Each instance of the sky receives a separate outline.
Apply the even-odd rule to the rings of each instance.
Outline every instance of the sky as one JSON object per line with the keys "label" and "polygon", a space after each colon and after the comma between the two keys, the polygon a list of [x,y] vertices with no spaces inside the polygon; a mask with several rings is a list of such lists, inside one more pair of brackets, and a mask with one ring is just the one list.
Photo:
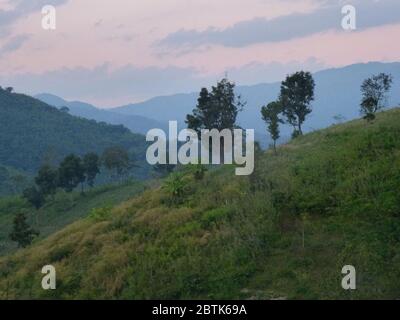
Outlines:
{"label": "sky", "polygon": [[[357,63],[373,61],[389,62],[400,61],[400,0],[115,0],[0,0],[0,86],[13,86],[16,91],[29,94],[52,93],[69,100],[80,100],[106,108],[145,100],[155,96],[197,91],[204,86],[210,86],[226,75],[240,86],[282,80],[286,74],[300,70],[315,71]],[[56,7],[56,30],[46,30],[42,28],[42,8],[45,4]],[[342,29],[342,7],[351,4],[356,10],[356,30],[346,30]]]}

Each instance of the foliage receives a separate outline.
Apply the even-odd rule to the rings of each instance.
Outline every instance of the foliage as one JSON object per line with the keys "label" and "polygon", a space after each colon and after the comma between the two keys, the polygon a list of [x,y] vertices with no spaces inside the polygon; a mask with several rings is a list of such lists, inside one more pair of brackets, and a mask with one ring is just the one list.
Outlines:
{"label": "foliage", "polygon": [[[73,116],[48,105],[33,98],[22,94],[11,93],[6,90],[0,89],[0,168],[6,167],[19,172],[28,176],[37,172],[46,161],[45,156],[51,152],[54,156],[51,164],[56,166],[67,156],[72,153],[81,156],[89,152],[100,154],[107,148],[118,145],[138,155],[137,161],[142,166],[136,171],[136,177],[144,178],[150,170],[145,161],[145,152],[147,144],[143,136],[131,133],[128,129],[122,126],[110,125]],[[11,184],[8,177],[0,182],[0,192]]]}
{"label": "foliage", "polygon": [[59,186],[67,192],[71,192],[81,183],[85,182],[85,169],[80,158],[73,154],[71,154],[62,161],[58,170],[59,182]]}
{"label": "foliage", "polygon": [[131,167],[131,163],[128,152],[124,148],[117,146],[107,148],[103,153],[102,158],[103,165],[109,170],[112,171],[114,170],[119,177]]}
{"label": "foliage", "polygon": [[111,214],[111,207],[107,206],[108,207],[94,208],[92,209],[89,214],[88,218],[96,221],[107,220],[107,218],[109,218]]}
{"label": "foliage", "polygon": [[17,214],[22,212],[27,214],[28,224],[35,225],[37,216],[40,215],[40,224],[34,227],[40,232],[40,238],[46,237],[72,223],[75,221],[88,216],[93,208],[102,208],[111,207],[120,203],[142,192],[145,186],[141,182],[135,181],[130,181],[123,184],[100,186],[94,188],[86,192],[84,197],[80,192],[67,193],[60,191],[56,194],[54,200],[50,201],[35,212],[33,212],[30,204],[24,199],[20,197],[10,197],[0,198],[0,256],[7,252],[13,252],[17,247],[11,242],[8,236],[12,232],[13,220]]}
{"label": "foliage", "polygon": [[36,177],[35,178],[35,182],[38,187],[39,187],[40,192],[44,195],[54,195],[56,191],[58,184],[58,174],[57,170],[48,165],[43,165],[40,169]]}
{"label": "foliage", "polygon": [[365,119],[369,122],[375,119],[375,113],[385,107],[387,100],[387,95],[391,87],[393,80],[393,76],[383,73],[381,73],[365,80],[361,87],[362,96],[361,109],[361,113],[365,115]]}
{"label": "foliage", "polygon": [[39,233],[31,228],[27,223],[25,214],[21,213],[17,214],[14,220],[14,224],[12,232],[10,234],[10,239],[13,241],[17,242],[19,247],[26,247],[31,244],[34,238],[34,237],[39,235]]}
{"label": "foliage", "polygon": [[172,199],[174,203],[178,203],[183,200],[182,199],[185,193],[185,191],[187,187],[187,183],[184,178],[184,176],[180,173],[173,173],[165,180],[163,185],[163,189],[166,190]]}
{"label": "foliage", "polygon": [[314,99],[314,93],[315,83],[312,76],[309,72],[300,71],[288,76],[285,81],[282,82],[280,95],[279,99],[282,106],[282,110],[289,124],[293,126],[298,133],[297,135],[302,135],[302,125],[306,118],[312,111],[310,104]]}
{"label": "foliage", "polygon": [[280,135],[279,124],[284,122],[280,119],[279,115],[282,111],[282,106],[279,101],[275,101],[277,102],[272,102],[267,105],[268,106],[263,106],[261,110],[262,118],[266,123],[268,125],[267,129],[273,141],[274,152],[276,153],[276,142],[280,137]]}
{"label": "foliage", "polygon": [[22,197],[26,199],[34,208],[39,209],[44,205],[45,201],[45,197],[43,192],[36,187],[35,186],[31,186],[23,191]]}
{"label": "foliage", "polygon": [[91,187],[93,187],[96,176],[100,173],[100,161],[99,156],[95,153],[89,153],[84,156],[83,161],[83,165],[87,183]]}
{"label": "foliage", "polygon": [[200,133],[201,129],[216,129],[220,131],[224,129],[233,129],[235,126],[237,115],[243,109],[244,104],[241,100],[240,96],[236,96],[234,90],[236,85],[225,78],[218,82],[216,86],[213,86],[210,92],[205,88],[202,89],[199,96],[197,105],[192,114],[187,116],[186,122],[189,129],[192,129]]}
{"label": "foliage", "polygon": [[[301,299],[396,299],[400,294],[400,219],[400,204],[398,196],[400,191],[400,109],[378,113],[375,121],[366,127],[361,119],[302,136],[280,147],[276,157],[269,151],[256,157],[256,178],[234,176],[234,168],[227,166],[208,171],[202,180],[196,180],[190,172],[179,172],[179,176],[168,178],[170,187],[152,189],[115,207],[100,219],[82,219],[26,249],[0,259],[0,297],[35,299],[273,299],[278,298]],[[40,285],[40,267],[44,264],[54,264],[57,269],[57,290],[43,291]],[[355,265],[357,272],[357,291],[346,291],[341,288],[342,266]],[[180,200],[173,203],[165,201],[166,197],[172,199],[172,194],[179,194]],[[106,202],[91,208],[108,207]],[[11,204],[6,204],[6,213],[12,209]]]}

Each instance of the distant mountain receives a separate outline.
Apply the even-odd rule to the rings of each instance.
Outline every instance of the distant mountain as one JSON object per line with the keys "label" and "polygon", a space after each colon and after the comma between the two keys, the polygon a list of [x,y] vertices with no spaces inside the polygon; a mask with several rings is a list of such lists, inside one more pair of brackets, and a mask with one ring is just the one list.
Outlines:
{"label": "distant mountain", "polygon": [[[124,147],[136,155],[139,164],[145,164],[146,141],[144,135],[134,134],[121,125],[117,126],[85,119],[71,115],[34,98],[23,94],[11,93],[0,88],[0,165],[33,174],[45,161],[54,163],[58,162],[68,154],[73,153],[80,155],[90,152],[102,153],[105,148],[117,145]],[[145,175],[146,165],[142,165],[137,171],[139,175]]]}
{"label": "distant mountain", "polygon": [[[372,63],[351,65],[343,68],[325,70],[314,74],[316,85],[316,98],[313,104],[313,112],[305,124],[305,132],[326,127],[335,123],[334,116],[341,115],[345,121],[359,117],[359,105],[361,97],[360,88],[362,81],[371,75],[382,72],[391,73],[395,79],[388,105],[394,106],[400,104],[400,63],[376,63]],[[121,113],[119,114],[142,116],[156,119],[166,125],[169,120],[178,120],[183,127],[186,115],[196,106],[198,93],[188,93],[154,98],[145,102],[127,105],[115,108],[111,111]],[[242,127],[255,129],[258,136],[266,139],[265,127],[260,115],[260,107],[276,99],[279,93],[280,83],[271,83],[248,86],[238,86],[237,91],[247,103],[243,112],[239,114],[238,121]],[[291,129],[287,127],[282,130],[283,136],[290,136]]]}
{"label": "distant mountain", "polygon": [[157,128],[164,128],[163,124],[153,119],[150,119],[140,115],[126,115],[106,110],[100,109],[88,103],[77,101],[67,101],[57,96],[46,93],[35,95],[34,97],[52,106],[59,108],[65,106],[70,110],[69,112],[73,115],[101,122],[118,125],[123,125],[135,133],[146,134],[150,129]]}

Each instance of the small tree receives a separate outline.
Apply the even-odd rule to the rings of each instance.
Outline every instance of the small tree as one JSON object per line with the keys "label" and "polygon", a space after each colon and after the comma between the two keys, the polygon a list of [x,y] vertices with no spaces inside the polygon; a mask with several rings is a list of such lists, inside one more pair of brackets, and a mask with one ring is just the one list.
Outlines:
{"label": "small tree", "polygon": [[91,187],[93,187],[96,176],[100,173],[100,171],[99,167],[100,163],[99,156],[95,153],[89,153],[84,156],[83,161],[83,165],[87,183]]}
{"label": "small tree", "polygon": [[39,209],[43,206],[45,202],[45,198],[42,192],[34,186],[28,188],[23,191],[23,198],[25,198],[34,208],[38,210]]}
{"label": "small tree", "polygon": [[35,180],[36,185],[40,188],[41,193],[46,196],[47,195],[54,195],[56,192],[58,184],[58,174],[57,170],[48,165],[45,165],[41,167]]}
{"label": "small tree", "polygon": [[165,180],[163,185],[163,189],[167,191],[171,197],[172,198],[172,202],[176,204],[179,203],[184,195],[187,184],[182,175],[177,173],[173,173],[175,174],[172,174]]}
{"label": "small tree", "polygon": [[361,105],[361,113],[364,114],[364,118],[369,122],[375,119],[375,113],[385,107],[387,103],[387,95],[391,87],[393,80],[393,76],[383,73],[381,73],[365,80],[361,87],[362,98]]}
{"label": "small tree", "polygon": [[85,178],[84,172],[84,168],[81,159],[77,155],[71,154],[64,159],[61,163],[58,171],[59,181],[59,186],[67,192],[72,192],[79,184],[84,182]]}
{"label": "small tree", "polygon": [[267,105],[268,106],[263,106],[261,110],[262,118],[266,123],[267,125],[267,129],[273,141],[273,145],[275,154],[276,154],[276,142],[280,137],[280,135],[279,124],[284,122],[279,118],[279,114],[281,113],[282,109],[280,102],[272,102]]}
{"label": "small tree", "polygon": [[311,103],[314,99],[314,93],[315,83],[311,74],[311,73],[302,71],[301,72],[297,72],[287,77],[285,81],[282,82],[280,95],[279,99],[282,106],[282,111],[286,118],[288,123],[293,126],[294,129],[293,136],[302,135],[302,125],[306,119],[307,115],[312,112]]}
{"label": "small tree", "polygon": [[13,229],[9,236],[12,241],[14,241],[18,243],[18,247],[22,247],[22,248],[26,247],[31,244],[34,238],[40,234],[36,231],[32,229],[29,225],[26,220],[27,220],[26,215],[22,213],[18,213],[14,219],[13,224]]}

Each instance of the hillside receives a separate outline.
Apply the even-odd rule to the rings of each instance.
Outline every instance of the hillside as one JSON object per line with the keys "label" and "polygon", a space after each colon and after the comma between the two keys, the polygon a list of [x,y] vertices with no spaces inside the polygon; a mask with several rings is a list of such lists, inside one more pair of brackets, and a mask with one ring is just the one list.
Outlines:
{"label": "hillside", "polygon": [[55,199],[49,202],[37,212],[25,200],[18,197],[6,197],[0,198],[0,256],[13,251],[17,250],[17,245],[9,239],[9,235],[12,229],[13,221],[15,215],[22,212],[26,213],[28,218],[28,223],[33,226],[35,230],[40,231],[40,240],[72,223],[90,214],[92,209],[107,207],[111,207],[128,199],[143,191],[145,187],[143,183],[139,182],[127,182],[122,184],[102,186],[86,191],[83,195],[79,192],[74,192],[70,194],[61,191],[56,195]]}
{"label": "hillside", "polygon": [[[0,165],[18,170],[22,172],[34,173],[43,162],[57,163],[68,154],[73,153],[80,155],[90,152],[100,153],[108,147],[117,145],[125,147],[137,156],[139,162],[144,163],[146,143],[144,136],[133,134],[126,128],[122,126],[116,126],[76,117],[61,111],[27,95],[12,93],[0,88]],[[145,175],[146,166],[137,171],[139,175]],[[0,180],[0,184],[5,183]]]}
{"label": "hillside", "polygon": [[67,101],[54,95],[48,94],[39,94],[34,97],[52,106],[59,107],[65,106],[69,108],[70,114],[88,119],[90,119],[115,125],[122,125],[129,129],[135,133],[145,134],[150,130],[154,128],[165,128],[165,126],[158,121],[141,116],[131,115],[126,115],[98,108],[90,104],[78,101]]}
{"label": "hillside", "polygon": [[[0,259],[0,298],[107,298],[111,299],[232,298],[261,299],[281,298],[298,299],[342,299],[383,298],[394,299],[400,297],[400,139],[400,109],[380,113],[372,125],[359,120],[308,134],[280,147],[276,156],[271,152],[257,154],[255,173],[249,177],[235,176],[231,166],[208,172],[203,180],[196,181],[189,172],[180,173],[180,181],[186,186],[181,196],[172,200],[170,190],[165,188],[153,189],[110,210],[103,210],[71,225],[50,237],[12,255]],[[45,291],[41,289],[41,267],[48,264],[55,265],[57,272],[57,290]],[[357,291],[344,291],[341,287],[341,268],[349,264],[355,266],[357,271]]]}

